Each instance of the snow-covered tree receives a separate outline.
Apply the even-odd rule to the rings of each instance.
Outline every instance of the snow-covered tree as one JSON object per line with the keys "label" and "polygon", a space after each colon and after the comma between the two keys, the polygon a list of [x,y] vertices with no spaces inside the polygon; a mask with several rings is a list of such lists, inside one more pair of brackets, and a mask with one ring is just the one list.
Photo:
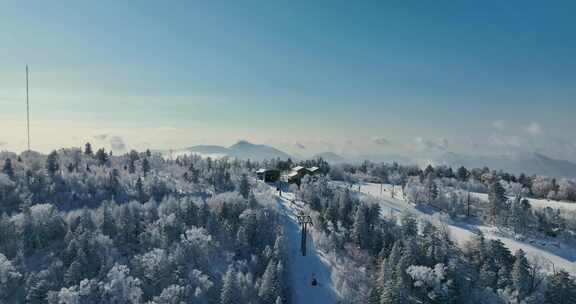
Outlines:
{"label": "snow-covered tree", "polygon": [[131,303],[135,304],[140,303],[143,293],[140,280],[129,275],[129,270],[128,266],[116,264],[108,273],[106,276],[106,281],[102,283],[103,297],[106,298],[112,304],[127,304]]}
{"label": "snow-covered tree", "polygon": [[224,276],[222,280],[222,288],[220,296],[220,304],[233,304],[240,303],[241,297],[240,299],[239,285],[238,287],[237,277],[236,273],[232,266],[229,267]]}
{"label": "snow-covered tree", "polygon": [[528,260],[527,260],[524,252],[520,248],[515,254],[515,260],[512,269],[511,278],[512,276],[512,282],[516,295],[517,300],[519,302],[529,295],[530,289],[530,273]]}
{"label": "snow-covered tree", "polygon": [[21,296],[22,291],[21,284],[23,277],[21,273],[17,271],[16,267],[0,252],[0,302],[5,303],[16,303]]}
{"label": "snow-covered tree", "polygon": [[249,197],[250,193],[250,186],[247,175],[245,174],[244,173],[241,177],[238,191],[242,196],[243,197],[246,199]]}
{"label": "snow-covered tree", "polygon": [[505,190],[502,186],[499,181],[495,181],[490,185],[489,198],[489,213],[490,219],[492,223],[496,223],[498,217],[504,208],[506,203],[507,199],[505,195]]}
{"label": "snow-covered tree", "polygon": [[268,264],[264,273],[262,277],[262,282],[259,291],[259,295],[263,302],[264,303],[274,303],[277,297],[281,296],[281,290],[282,286],[279,285],[279,279],[277,271],[277,265],[276,261],[272,259]]}
{"label": "snow-covered tree", "polygon": [[546,296],[546,304],[569,304],[576,303],[576,283],[574,279],[565,271],[562,270],[551,276],[545,296]]}

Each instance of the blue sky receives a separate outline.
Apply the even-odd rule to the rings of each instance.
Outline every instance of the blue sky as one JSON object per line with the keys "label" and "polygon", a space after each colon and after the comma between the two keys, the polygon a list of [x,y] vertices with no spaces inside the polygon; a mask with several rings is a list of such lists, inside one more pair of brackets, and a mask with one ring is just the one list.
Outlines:
{"label": "blue sky", "polygon": [[463,1],[458,3],[438,1],[225,1],[139,2],[101,1],[0,1],[0,142],[3,149],[22,150],[23,84],[24,64],[32,66],[33,140],[37,149],[47,150],[62,146],[77,146],[99,134],[121,137],[128,147],[180,147],[201,143],[229,144],[241,138],[275,145],[304,154],[327,149],[360,153],[377,151],[390,153],[419,149],[430,149],[466,151],[536,150],[566,158],[576,152],[575,118],[576,108],[576,22],[572,16],[576,5],[568,1]]}

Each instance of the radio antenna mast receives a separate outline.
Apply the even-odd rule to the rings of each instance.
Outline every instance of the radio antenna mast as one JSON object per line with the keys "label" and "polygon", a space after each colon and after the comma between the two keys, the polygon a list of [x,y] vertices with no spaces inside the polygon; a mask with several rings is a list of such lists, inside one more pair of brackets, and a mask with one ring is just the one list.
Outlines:
{"label": "radio antenna mast", "polygon": [[27,146],[29,152],[30,150],[30,117],[29,98],[29,69],[27,64],[26,66],[26,99],[27,119]]}

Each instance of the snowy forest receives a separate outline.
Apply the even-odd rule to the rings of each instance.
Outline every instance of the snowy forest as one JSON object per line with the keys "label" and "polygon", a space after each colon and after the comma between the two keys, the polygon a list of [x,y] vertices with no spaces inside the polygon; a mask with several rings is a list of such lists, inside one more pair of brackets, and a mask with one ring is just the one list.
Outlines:
{"label": "snowy forest", "polygon": [[[288,210],[297,203],[313,220],[309,233],[313,243],[311,255],[320,255],[330,271],[329,279],[308,288],[331,288],[339,304],[358,303],[381,304],[398,303],[576,303],[576,282],[573,274],[559,267],[551,269],[544,261],[530,258],[523,249],[511,250],[499,239],[485,237],[481,230],[462,247],[454,241],[444,221],[435,221],[406,212],[385,212],[376,199],[365,196],[361,191],[366,183],[392,186],[391,195],[403,198],[406,203],[447,217],[446,221],[473,221],[496,228],[503,235],[555,239],[574,247],[576,243],[576,214],[564,210],[532,207],[529,199],[576,201],[576,184],[572,180],[509,174],[488,169],[401,166],[397,164],[330,165],[321,159],[297,162],[280,160],[257,162],[229,158],[215,159],[186,155],[171,159],[150,151],[133,151],[120,155],[86,144],[83,149],[62,149],[46,155],[30,151],[19,154],[7,152],[0,153],[0,303],[39,303],[62,304],[99,303],[211,303],[226,304],[241,303],[264,304],[317,303],[299,300],[298,268],[292,266],[298,254],[289,248],[292,235],[285,224]],[[262,167],[288,170],[296,164],[319,167],[322,174],[304,177],[298,185],[266,184],[256,179],[255,171]]]}

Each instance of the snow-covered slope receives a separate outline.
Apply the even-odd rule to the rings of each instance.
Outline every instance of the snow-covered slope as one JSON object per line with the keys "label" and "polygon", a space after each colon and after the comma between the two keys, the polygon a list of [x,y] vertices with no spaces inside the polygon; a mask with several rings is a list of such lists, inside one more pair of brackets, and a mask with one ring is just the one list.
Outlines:
{"label": "snow-covered slope", "polygon": [[[296,216],[299,211],[299,206],[291,204],[289,199],[293,199],[293,193],[283,193],[283,197],[277,196],[277,203],[284,216],[284,230],[287,241],[288,249],[287,251],[290,271],[292,279],[293,301],[294,304],[326,304],[337,303],[339,296],[332,283],[330,263],[324,258],[324,254],[314,246],[314,241],[309,234],[307,243],[308,251],[307,256],[302,256],[300,250],[300,243],[301,237],[300,228]],[[311,283],[314,277],[319,284],[313,287]]]}
{"label": "snow-covered slope", "polygon": [[[395,187],[395,198],[391,197],[392,189],[390,185],[384,185],[381,190],[380,184],[365,183],[360,186],[359,193],[364,196],[375,201],[381,206],[383,214],[393,212],[397,213],[408,212],[437,224],[440,223],[446,224],[454,241],[463,246],[474,236],[476,230],[481,230],[487,239],[499,239],[513,252],[518,249],[524,250],[530,258],[542,258],[546,260],[551,272],[553,267],[557,270],[562,268],[571,273],[576,275],[576,248],[570,248],[561,244],[535,240],[531,243],[500,236],[493,227],[484,226],[474,222],[467,223],[453,222],[440,216],[431,209],[421,208],[417,208],[413,205],[403,201],[400,187]],[[344,185],[336,183],[339,187]],[[354,190],[358,190],[357,186]]]}
{"label": "snow-covered slope", "polygon": [[[550,207],[555,209],[559,209],[563,211],[576,211],[576,203],[572,202],[543,199],[526,198],[530,203],[531,206],[535,208],[543,208]],[[477,193],[471,192],[472,195],[486,201],[488,200],[488,194],[482,193]]]}

